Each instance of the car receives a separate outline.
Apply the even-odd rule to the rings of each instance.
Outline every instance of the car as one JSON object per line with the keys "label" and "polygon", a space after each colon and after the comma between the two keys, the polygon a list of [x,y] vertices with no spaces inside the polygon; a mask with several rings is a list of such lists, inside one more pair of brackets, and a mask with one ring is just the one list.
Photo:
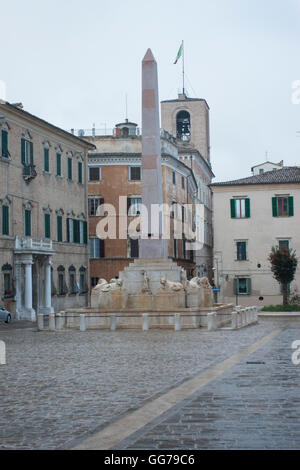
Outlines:
{"label": "car", "polygon": [[6,323],[10,323],[12,318],[11,315],[11,313],[9,311],[2,307],[0,307],[0,321],[4,321]]}

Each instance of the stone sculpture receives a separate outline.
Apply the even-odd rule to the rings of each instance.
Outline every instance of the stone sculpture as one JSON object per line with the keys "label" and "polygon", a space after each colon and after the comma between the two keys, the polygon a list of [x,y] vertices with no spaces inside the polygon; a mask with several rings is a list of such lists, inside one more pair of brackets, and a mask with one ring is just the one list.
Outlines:
{"label": "stone sculpture", "polygon": [[160,281],[164,289],[172,290],[174,291],[178,291],[183,290],[183,286],[182,283],[178,282],[176,282],[170,281],[164,278],[161,278]]}

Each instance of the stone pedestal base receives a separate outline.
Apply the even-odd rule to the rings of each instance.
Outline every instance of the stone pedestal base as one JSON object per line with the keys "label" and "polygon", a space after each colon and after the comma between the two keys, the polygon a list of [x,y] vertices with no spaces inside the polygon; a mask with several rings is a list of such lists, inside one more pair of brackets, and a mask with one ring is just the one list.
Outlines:
{"label": "stone pedestal base", "polygon": [[121,310],[127,307],[127,300],[128,296],[126,291],[123,289],[114,289],[106,292],[102,291],[95,292],[91,297],[91,308],[112,309]]}
{"label": "stone pedestal base", "polygon": [[185,292],[183,289],[179,291],[175,291],[167,289],[159,289],[154,297],[154,308],[159,311],[163,310],[184,308],[186,307],[185,302]]}

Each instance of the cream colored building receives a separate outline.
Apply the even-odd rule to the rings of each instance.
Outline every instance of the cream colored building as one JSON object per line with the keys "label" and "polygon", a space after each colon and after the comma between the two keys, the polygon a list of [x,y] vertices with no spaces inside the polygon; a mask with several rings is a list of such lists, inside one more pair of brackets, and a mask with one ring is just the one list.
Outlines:
{"label": "cream colored building", "polygon": [[283,160],[278,163],[273,163],[269,161],[264,162],[260,164],[256,165],[251,168],[252,173],[254,176],[257,175],[262,174],[268,171],[276,170],[284,168],[283,167]]}
{"label": "cream colored building", "polygon": [[[283,303],[280,286],[272,275],[268,258],[272,246],[285,245],[295,250],[300,256],[300,239],[299,235],[300,217],[300,167],[284,167],[284,168],[233,181],[215,183],[211,185],[213,196],[214,256],[215,283],[220,289],[219,300],[243,305],[254,304],[258,306]],[[300,263],[296,273],[295,281],[290,286],[291,293],[297,288],[300,293]]]}
{"label": "cream colored building", "polygon": [[87,151],[95,147],[81,139],[23,110],[21,105],[14,105],[0,100],[0,275],[0,303],[14,313],[17,319],[28,319],[35,320],[37,312],[45,314],[74,306],[85,306],[88,302],[88,280],[89,276],[87,234]]}

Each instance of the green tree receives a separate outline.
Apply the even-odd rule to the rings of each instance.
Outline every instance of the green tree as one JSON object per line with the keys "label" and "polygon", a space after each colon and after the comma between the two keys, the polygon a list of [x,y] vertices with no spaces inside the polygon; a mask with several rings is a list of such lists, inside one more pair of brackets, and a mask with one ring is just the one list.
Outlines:
{"label": "green tree", "polygon": [[298,261],[296,256],[296,252],[284,246],[280,247],[272,247],[272,250],[268,258],[271,264],[271,270],[275,279],[279,282],[282,287],[283,297],[283,305],[288,305],[288,284],[292,282],[294,279]]}

